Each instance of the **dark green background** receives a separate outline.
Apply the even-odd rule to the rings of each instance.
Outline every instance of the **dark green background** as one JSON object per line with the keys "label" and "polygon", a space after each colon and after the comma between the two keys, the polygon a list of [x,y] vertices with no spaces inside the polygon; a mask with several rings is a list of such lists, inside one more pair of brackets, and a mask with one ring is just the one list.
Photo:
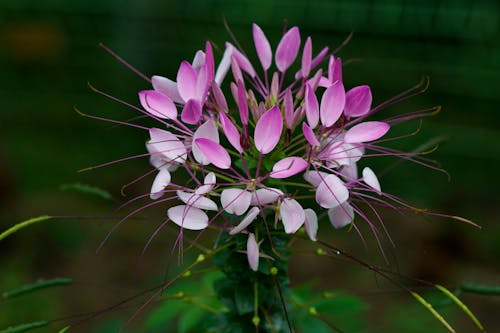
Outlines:
{"label": "dark green background", "polygon": [[[256,22],[264,29],[274,47],[279,40],[284,19],[301,28],[302,36],[312,35],[314,50],[324,45],[337,46],[354,30],[354,38],[339,54],[345,60],[356,60],[344,68],[345,85],[371,84],[375,103],[379,103],[418,82],[424,74],[432,79],[429,91],[389,110],[391,114],[437,105],[444,106],[440,115],[424,121],[422,132],[399,146],[409,151],[434,138],[442,138],[439,150],[431,155],[451,174],[451,178],[424,168],[405,163],[381,179],[383,188],[418,206],[469,218],[483,226],[482,231],[451,220],[419,218],[404,220],[388,213],[387,224],[397,245],[391,252],[391,268],[410,276],[423,278],[452,287],[466,281],[500,284],[499,187],[500,138],[498,108],[500,101],[500,10],[495,1],[233,1],[123,1],[1,0],[0,10],[0,230],[29,217],[45,214],[81,216],[108,216],[117,205],[97,198],[58,190],[61,184],[81,182],[107,189],[121,202],[120,187],[148,169],[147,160],[141,159],[85,173],[76,173],[80,168],[130,155],[144,153],[145,132],[81,118],[72,110],[75,105],[84,112],[123,120],[136,114],[93,93],[87,88],[87,82],[137,105],[136,91],[148,88],[148,84],[115,61],[97,45],[102,41],[148,75],[159,74],[174,78],[181,59],[191,60],[194,53],[208,38],[221,47],[228,38],[222,19],[223,15],[240,41],[252,56],[251,23]],[[0,303],[0,328],[12,324],[85,312],[113,302],[161,278],[175,229],[159,237],[135,274],[141,247],[165,211],[161,208],[147,214],[148,220],[131,221],[116,232],[102,252],[96,256],[94,251],[112,224],[109,219],[71,219],[34,226],[0,244],[0,290],[10,289],[41,277],[66,276],[76,278],[73,286]],[[372,307],[365,319],[373,332],[424,332],[435,320],[400,291],[391,291],[361,267],[297,256],[292,264],[293,281],[297,283],[313,278],[325,287],[343,289],[361,297]],[[355,233],[326,232],[329,226],[322,224],[320,231],[324,238],[351,250],[367,260],[384,264],[374,243],[366,252]],[[492,333],[498,326],[499,298],[464,296]],[[79,330],[107,332],[106,326],[127,317],[127,312],[114,312],[86,324]],[[451,320],[461,332],[474,330],[462,314],[450,312]],[[129,196],[147,191],[147,181],[127,192]],[[394,135],[416,129],[418,122],[394,130]],[[392,160],[373,160],[374,169],[380,170]]]}

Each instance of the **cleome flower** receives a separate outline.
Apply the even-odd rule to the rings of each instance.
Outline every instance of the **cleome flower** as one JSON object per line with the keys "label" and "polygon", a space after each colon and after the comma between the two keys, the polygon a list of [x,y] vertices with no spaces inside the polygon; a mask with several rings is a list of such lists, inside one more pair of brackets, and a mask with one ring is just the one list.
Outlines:
{"label": "cleome flower", "polygon": [[[385,206],[402,212],[415,209],[393,195],[383,192],[375,171],[368,167],[358,171],[360,161],[373,156],[394,156],[434,168],[432,162],[415,153],[406,153],[382,146],[383,142],[399,138],[386,138],[392,126],[404,121],[429,116],[435,109],[424,110],[375,121],[370,116],[415,93],[416,87],[374,107],[370,86],[362,85],[346,89],[342,77],[342,60],[325,47],[315,55],[311,38],[307,37],[303,44],[298,26],[286,31],[274,49],[260,27],[254,23],[252,33],[258,64],[254,66],[243,50],[228,42],[216,70],[211,43],[207,41],[204,51],[198,51],[191,63],[184,61],[180,64],[175,81],[158,75],[151,78],[152,89],[139,92],[140,111],[159,122],[157,127],[148,128],[150,138],[146,145],[151,164],[157,172],[149,195],[157,204],[176,200],[167,211],[167,218],[184,230],[202,230],[212,226],[232,236],[241,233],[248,234],[247,252],[249,265],[254,270],[258,269],[259,257],[265,256],[259,245],[267,239],[252,229],[256,223],[265,224],[267,230],[282,230],[288,234],[295,234],[303,225],[310,239],[316,241],[320,217],[327,216],[334,229],[350,225],[360,234],[357,223],[366,222],[378,239],[375,223],[383,225],[376,208]],[[367,207],[374,213],[378,221],[372,222],[362,210]],[[183,177],[176,178],[174,173],[183,172]]]}

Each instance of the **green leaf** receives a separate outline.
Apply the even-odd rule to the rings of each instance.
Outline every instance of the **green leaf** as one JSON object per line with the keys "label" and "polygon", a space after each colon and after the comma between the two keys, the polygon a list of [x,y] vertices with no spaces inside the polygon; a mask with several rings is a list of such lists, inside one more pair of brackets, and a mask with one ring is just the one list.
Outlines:
{"label": "green leaf", "polygon": [[[178,329],[179,333],[185,333],[190,331],[194,327],[199,324],[205,315],[206,311],[202,309],[195,306],[193,306],[184,311],[182,315],[179,320]],[[169,329],[165,331],[170,331]]]}
{"label": "green leaf", "polygon": [[18,223],[0,234],[0,241],[1,241],[12,234],[26,227],[36,223],[48,220],[53,218],[52,216],[44,215],[37,217]]}
{"label": "green leaf", "polygon": [[38,322],[27,323],[15,326],[7,327],[9,328],[0,331],[0,333],[19,333],[28,331],[37,328],[43,327],[48,325],[50,323],[47,321],[36,321]]}
{"label": "green leaf", "polygon": [[498,285],[486,285],[471,283],[467,283],[460,286],[460,290],[464,291],[465,292],[473,293],[485,295],[500,295],[500,286]]}
{"label": "green leaf", "polygon": [[59,333],[66,333],[70,328],[70,326],[67,326],[65,327],[58,332]]}
{"label": "green leaf", "polygon": [[165,327],[171,323],[173,319],[180,311],[184,311],[187,307],[187,304],[179,301],[180,300],[175,300],[167,300],[164,302],[156,309],[153,312],[148,318],[146,322],[146,327],[149,331],[159,327]]}
{"label": "green leaf", "polygon": [[60,190],[65,191],[70,191],[97,196],[103,199],[108,200],[113,200],[113,198],[111,194],[107,191],[103,189],[93,186],[85,184],[78,183],[74,183],[72,184],[63,184],[60,186]]}
{"label": "green leaf", "polygon": [[246,286],[240,286],[234,289],[234,293],[236,308],[240,315],[253,312],[254,308],[254,296],[252,288],[250,286],[244,287]]}
{"label": "green leaf", "polygon": [[68,285],[73,283],[73,280],[68,278],[55,278],[47,280],[41,279],[34,283],[25,285],[20,287],[13,290],[7,291],[2,293],[2,297],[5,299],[9,299],[12,298],[29,293],[42,289],[53,287],[55,286]]}
{"label": "green leaf", "polygon": [[470,310],[465,304],[446,288],[440,285],[435,285],[436,288],[442,292],[458,306],[462,309],[464,313],[468,316],[481,331],[485,331],[483,326],[478,319]]}

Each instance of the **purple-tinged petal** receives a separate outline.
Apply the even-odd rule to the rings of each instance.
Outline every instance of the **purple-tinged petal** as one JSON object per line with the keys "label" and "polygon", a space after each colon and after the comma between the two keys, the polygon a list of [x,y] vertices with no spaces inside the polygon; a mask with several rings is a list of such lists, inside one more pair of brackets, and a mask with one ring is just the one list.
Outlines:
{"label": "purple-tinged petal", "polygon": [[183,191],[178,190],[177,195],[181,201],[183,201],[186,205],[190,206],[204,210],[209,210],[218,211],[218,208],[216,203],[212,200],[202,196],[195,193],[191,193]]}
{"label": "purple-tinged petal", "polygon": [[204,184],[199,187],[195,190],[195,193],[199,195],[203,195],[209,192],[215,187],[216,183],[216,178],[215,173],[211,172],[205,176],[204,180]]}
{"label": "purple-tinged petal", "polygon": [[329,69],[328,78],[331,84],[337,81],[342,81],[342,62],[341,58],[335,58],[331,56],[329,64]]}
{"label": "purple-tinged petal", "polygon": [[337,206],[341,204],[347,200],[349,196],[349,191],[340,178],[335,175],[330,174],[321,182],[317,189],[316,194],[316,201],[321,207],[326,208],[332,208]]}
{"label": "purple-tinged petal", "polygon": [[275,62],[278,69],[282,73],[288,69],[295,60],[300,46],[300,33],[298,27],[293,27],[287,31],[282,38],[277,47],[275,57]]}
{"label": "purple-tinged petal", "polygon": [[202,111],[202,108],[200,104],[197,100],[193,99],[189,99],[184,106],[182,111],[181,114],[181,120],[185,123],[194,125],[195,124],[200,120]]}
{"label": "purple-tinged petal", "polygon": [[241,121],[243,125],[248,125],[248,106],[246,92],[243,82],[240,80],[238,80],[237,85],[237,103],[239,111]]}
{"label": "purple-tinged petal", "polygon": [[377,121],[371,121],[358,124],[348,130],[345,134],[344,138],[345,142],[350,143],[360,143],[372,141],[380,138],[386,134],[390,128],[390,125],[386,123]]}
{"label": "purple-tinged petal", "polygon": [[254,207],[249,210],[247,214],[239,224],[234,228],[229,231],[229,234],[232,235],[239,233],[248,227],[255,219],[258,215],[260,211],[259,207]]}
{"label": "purple-tinged petal", "polygon": [[219,110],[222,112],[228,112],[228,107],[227,102],[223,93],[221,89],[218,84],[214,81],[213,81],[211,86],[212,88],[212,93]]}
{"label": "purple-tinged petal", "polygon": [[226,43],[226,47],[230,46],[231,48],[232,46],[232,55],[238,64],[240,68],[250,76],[252,77],[252,78],[256,76],[256,73],[253,67],[247,57],[244,55],[237,49],[232,45],[230,43]]}
{"label": "purple-tinged petal", "polygon": [[280,139],[283,127],[283,122],[281,113],[278,107],[274,106],[263,114],[258,121],[255,128],[254,137],[255,146],[260,153],[266,154],[272,151],[276,146]]}
{"label": "purple-tinged petal", "polygon": [[313,130],[304,122],[303,121],[302,128],[303,134],[306,139],[311,146],[320,146],[320,142],[319,141],[316,137]]}
{"label": "purple-tinged petal", "polygon": [[279,74],[278,72],[274,72],[271,82],[270,94],[271,100],[278,100],[278,97],[280,93],[280,87]]}
{"label": "purple-tinged petal", "polygon": [[262,188],[257,190],[252,193],[251,201],[251,205],[260,205],[258,206],[264,205],[275,202],[279,197],[283,195],[283,193],[281,190],[274,188]]}
{"label": "purple-tinged petal", "polygon": [[141,104],[145,110],[153,115],[153,116],[164,119],[177,119],[177,110],[175,105],[169,97],[162,93],[158,91],[152,90],[145,90],[139,92],[139,97]]}
{"label": "purple-tinged petal", "polygon": [[231,165],[231,161],[230,157],[228,153],[221,145],[216,142],[209,139],[203,138],[199,138],[194,141],[196,145],[197,145],[208,160],[213,164],[218,167],[222,169],[228,169]]}
{"label": "purple-tinged petal", "polygon": [[206,40],[205,49],[205,65],[207,69],[207,74],[209,85],[214,79],[214,73],[215,69],[214,58],[212,47],[210,42]]}
{"label": "purple-tinged petal", "polygon": [[220,86],[222,82],[227,74],[231,65],[232,49],[232,47],[226,47],[223,56],[219,65],[217,68],[214,81]]}
{"label": "purple-tinged petal", "polygon": [[180,95],[185,102],[193,98],[196,98],[196,84],[198,75],[194,68],[187,61],[183,61],[180,66],[177,75],[177,80],[178,90]]}
{"label": "purple-tinged petal", "polygon": [[311,79],[307,80],[307,83],[311,88],[314,91],[319,85],[320,80],[323,78],[322,75],[323,71],[320,67],[320,69],[318,69],[314,76]]}
{"label": "purple-tinged petal", "polygon": [[186,148],[182,142],[173,134],[171,132],[156,128],[151,128],[149,131],[151,140],[147,144],[150,150],[156,155],[165,156],[168,162],[176,162],[183,163],[187,157],[187,153]]}
{"label": "purple-tinged petal", "polygon": [[309,74],[311,69],[312,57],[312,40],[309,36],[306,40],[303,51],[302,58],[302,65],[301,69],[302,75],[305,79]]}
{"label": "purple-tinged petal", "polygon": [[305,214],[304,210],[300,204],[296,200],[292,199],[284,199],[281,205],[280,209],[280,213],[283,225],[286,233],[289,234],[294,233],[304,224],[305,220]]}
{"label": "purple-tinged petal", "polygon": [[158,173],[153,182],[150,193],[150,197],[153,201],[161,197],[164,193],[162,192],[166,186],[167,187],[170,183],[171,179],[170,171],[166,168],[161,168]]}
{"label": "purple-tinged petal", "polygon": [[153,76],[151,80],[154,90],[158,91],[164,94],[170,98],[173,102],[178,103],[183,103],[184,101],[180,95],[178,89],[177,83],[167,78],[160,76]]}
{"label": "purple-tinged petal", "polygon": [[207,66],[202,66],[199,71],[198,74],[195,91],[195,97],[202,105],[206,99],[210,82],[209,83],[208,70]]}
{"label": "purple-tinged petal", "polygon": [[[194,132],[193,137],[193,141],[199,138],[209,139],[215,142],[219,143],[219,136],[216,125],[215,125],[214,121],[210,119],[204,123]],[[207,158],[195,143],[192,147],[192,152],[194,157],[197,162],[203,165],[208,165],[210,162],[208,158]]]}
{"label": "purple-tinged petal", "polygon": [[358,170],[356,162],[351,164],[343,166],[340,172],[343,178],[347,181],[352,181],[358,178]]}
{"label": "purple-tinged petal", "polygon": [[329,219],[332,225],[337,229],[341,228],[351,223],[354,218],[354,211],[351,205],[347,201],[336,207],[329,209],[328,212]]}
{"label": "purple-tinged petal", "polygon": [[371,168],[367,167],[365,167],[362,172],[363,177],[363,181],[369,186],[376,190],[377,192],[381,192],[381,187],[379,181],[377,177]]}
{"label": "purple-tinged petal", "polygon": [[297,174],[305,170],[309,166],[308,162],[303,159],[299,157],[287,157],[275,163],[271,172],[270,175],[271,178],[280,179],[287,178]]}
{"label": "purple-tinged petal", "polygon": [[318,187],[322,182],[329,174],[325,172],[312,170],[304,173],[304,179],[312,185],[316,187]]}
{"label": "purple-tinged petal", "polygon": [[256,24],[254,23],[252,27],[253,31],[253,37],[254,43],[259,60],[265,72],[268,70],[271,64],[272,60],[272,51],[269,42],[261,28]]}
{"label": "purple-tinged petal", "polygon": [[232,146],[241,154],[243,150],[241,146],[240,139],[240,134],[238,130],[234,124],[233,124],[229,118],[224,112],[220,112],[219,114],[219,118],[221,126],[222,129],[226,137]]}
{"label": "purple-tinged petal", "polygon": [[239,216],[245,213],[248,209],[250,205],[251,199],[251,193],[242,189],[233,188],[229,189],[222,190],[220,201],[221,199],[221,204],[224,210],[230,214],[234,214]]}
{"label": "purple-tinged petal", "polygon": [[208,225],[209,220],[207,214],[201,210],[197,208],[191,206],[183,205],[172,207],[167,211],[167,215],[169,218],[171,220],[182,228],[192,230],[200,230],[205,229]]}
{"label": "purple-tinged petal", "polygon": [[[243,75],[241,69],[235,56],[233,52],[233,54],[231,58],[231,68],[234,80],[237,82],[239,81],[243,81]],[[236,98],[235,98],[236,100],[238,99]]]}
{"label": "purple-tinged petal", "polygon": [[337,81],[326,89],[322,97],[320,109],[320,116],[321,122],[325,127],[329,127],[333,125],[340,117],[344,108],[345,104],[345,92],[344,87],[341,81]]}
{"label": "purple-tinged petal", "polygon": [[313,58],[311,64],[311,68],[315,68],[317,66],[323,61],[325,57],[328,53],[329,49],[328,47],[324,47],[318,54],[317,56]]}
{"label": "purple-tinged petal", "polygon": [[247,254],[248,262],[250,267],[253,271],[257,271],[258,270],[259,262],[259,244],[256,242],[255,237],[253,233],[249,233],[247,243]]}
{"label": "purple-tinged petal", "polygon": [[358,117],[366,114],[371,110],[372,96],[370,87],[366,85],[361,85],[363,86],[358,86],[351,89],[346,93],[346,100],[344,114],[349,117]]}
{"label": "purple-tinged petal", "polygon": [[304,208],[305,218],[305,228],[307,233],[309,237],[312,241],[317,241],[318,222],[318,218],[316,212],[313,210],[309,208],[305,209]]}
{"label": "purple-tinged petal", "polygon": [[198,72],[201,67],[205,64],[205,54],[203,51],[199,50],[196,52],[191,65],[196,72]]}
{"label": "purple-tinged petal", "polygon": [[287,89],[285,92],[284,99],[284,112],[286,128],[291,130],[293,128],[294,118],[294,112],[293,97],[291,91],[291,89]]}

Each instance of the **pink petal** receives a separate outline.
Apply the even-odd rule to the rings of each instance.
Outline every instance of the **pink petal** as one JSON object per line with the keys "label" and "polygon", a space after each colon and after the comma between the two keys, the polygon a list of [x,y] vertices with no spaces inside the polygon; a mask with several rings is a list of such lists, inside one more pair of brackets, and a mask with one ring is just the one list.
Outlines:
{"label": "pink petal", "polygon": [[221,204],[223,208],[226,212],[240,216],[246,212],[250,205],[251,199],[251,193],[242,189],[232,188],[230,189],[226,189],[222,191],[221,196]]}
{"label": "pink petal", "polygon": [[197,73],[193,67],[187,61],[183,61],[180,66],[177,75],[177,80],[178,90],[180,95],[184,101],[188,101],[189,99],[196,98],[196,91]]}
{"label": "pink petal", "polygon": [[255,219],[258,215],[260,211],[261,210],[257,207],[252,207],[247,214],[243,219],[236,227],[229,231],[229,234],[232,235],[239,233],[248,227]]}
{"label": "pink petal", "polygon": [[285,92],[283,105],[284,109],[285,122],[286,126],[287,129],[291,129],[293,128],[294,116],[294,112],[293,97],[291,91],[291,89],[287,89]]}
{"label": "pink petal", "polygon": [[269,43],[263,31],[258,25],[254,23],[252,27],[253,31],[253,37],[254,43],[257,53],[259,60],[265,72],[268,70],[271,64],[272,58],[272,51]]}
{"label": "pink petal", "polygon": [[203,138],[199,138],[194,141],[196,145],[200,148],[202,152],[211,163],[218,167],[222,169],[226,169],[230,168],[231,164],[231,160],[229,155],[227,151],[219,144],[209,139]]}
{"label": "pink petal", "polygon": [[196,72],[198,72],[201,67],[205,64],[205,54],[203,51],[199,50],[196,52],[191,65]]}
{"label": "pink petal", "polygon": [[375,121],[370,121],[368,122],[364,122],[356,125],[347,131],[344,137],[345,142],[350,143],[359,143],[372,141],[380,138],[386,134],[390,128],[389,124],[383,122]]}
{"label": "pink petal", "polygon": [[182,103],[185,101],[181,97],[178,90],[177,83],[167,78],[159,76],[153,76],[151,80],[152,80],[152,85],[155,90],[160,92],[169,97],[173,102],[178,103]]}
{"label": "pink petal", "polygon": [[303,171],[307,168],[309,164],[303,159],[299,157],[287,157],[275,163],[275,164],[270,175],[271,178],[281,179],[290,177],[299,173]]}
{"label": "pink petal", "polygon": [[[242,81],[243,81],[243,75],[237,60],[233,52],[233,54],[231,57],[231,68],[233,76],[235,82]],[[233,83],[230,84],[233,85]]]}
{"label": "pink petal", "polygon": [[304,99],[305,101],[304,106],[305,104],[305,111],[307,119],[308,122],[311,127],[311,128],[315,128],[317,125],[319,121],[319,107],[317,98],[314,92],[314,91],[309,84],[306,84],[305,95]]}
{"label": "pink petal", "polygon": [[221,89],[218,84],[214,81],[212,84],[212,93],[216,103],[218,107],[221,112],[228,112],[228,106],[224,95]]}
{"label": "pink petal", "polygon": [[282,38],[277,47],[275,57],[275,61],[276,65],[280,72],[284,72],[293,63],[296,58],[300,45],[300,33],[298,27],[293,27],[287,31]]}
{"label": "pink petal", "polygon": [[175,105],[169,97],[160,92],[153,90],[145,90],[139,92],[139,96],[141,104],[145,110],[152,114],[153,116],[164,119],[177,119],[177,110]]}
{"label": "pink petal", "polygon": [[186,205],[190,206],[204,210],[209,210],[218,211],[218,208],[216,203],[212,200],[202,196],[195,193],[191,193],[183,191],[178,190],[176,193],[180,200],[184,202]]}
{"label": "pink petal", "polygon": [[181,113],[181,119],[184,123],[191,124],[195,124],[199,121],[201,117],[202,109],[200,104],[197,100],[193,99],[189,99],[186,104],[185,104]]}
{"label": "pink petal", "polygon": [[248,108],[246,92],[245,88],[242,81],[238,79],[237,86],[237,103],[242,124],[247,125],[248,123]]}
{"label": "pink petal", "polygon": [[349,117],[358,117],[366,114],[371,110],[372,96],[371,91],[369,86],[364,85],[350,89],[346,94],[346,101],[344,114]]}
{"label": "pink petal", "polygon": [[328,78],[331,84],[337,81],[342,81],[342,62],[341,58],[334,58],[332,55],[330,58],[329,65]]}
{"label": "pink petal", "polygon": [[171,180],[171,176],[169,170],[166,168],[161,168],[154,181],[153,182],[150,193],[150,197],[153,201],[159,198],[164,195],[163,194],[164,188],[168,186],[169,185]]}
{"label": "pink petal", "polygon": [[250,267],[253,271],[257,271],[258,270],[259,260],[259,246],[255,239],[255,237],[253,233],[249,233],[247,243],[247,254],[248,262]]}
{"label": "pink petal", "polygon": [[196,94],[194,98],[201,103],[205,102],[208,91],[209,83],[210,85],[209,78],[208,69],[206,65],[205,65],[200,68],[200,70],[198,73],[196,85],[195,90],[195,94]]}
{"label": "pink petal", "polygon": [[213,81],[214,77],[215,66],[214,61],[214,57],[212,47],[210,42],[206,40],[205,49],[205,65],[207,69],[207,74],[209,85]]}
{"label": "pink petal", "polygon": [[261,116],[256,125],[254,135],[254,140],[257,150],[263,154],[266,154],[270,152],[275,148],[278,143],[280,139],[283,127],[283,122],[281,113],[278,107],[276,105],[267,111]]}
{"label": "pink petal", "polygon": [[207,214],[201,210],[197,208],[185,205],[181,205],[173,207],[167,210],[167,215],[169,218],[171,220],[182,228],[192,230],[200,230],[205,229],[208,225],[209,220]]}
{"label": "pink petal", "polygon": [[304,224],[305,220],[305,214],[304,210],[300,204],[296,200],[292,199],[284,199],[281,205],[280,209],[280,213],[283,225],[286,233],[289,234],[294,233]]}
{"label": "pink petal", "polygon": [[[216,125],[215,125],[214,121],[210,119],[204,123],[194,132],[193,137],[193,142],[197,139],[202,138],[209,139],[215,142],[219,143],[219,136]],[[203,165],[207,165],[210,163],[209,159],[205,156],[199,147],[195,144],[192,144],[192,150],[193,156],[197,162]]]}
{"label": "pink petal", "polygon": [[329,174],[325,172],[312,170],[314,171],[309,171],[304,173],[304,179],[312,185],[316,187],[320,185],[322,182]]}
{"label": "pink petal", "polygon": [[312,55],[312,41],[310,36],[306,40],[303,51],[302,58],[302,65],[301,69],[302,75],[305,79],[309,74],[311,69]]}
{"label": "pink petal", "polygon": [[335,175],[331,174],[324,178],[318,187],[316,193],[316,200],[319,205],[324,208],[332,208],[337,206],[341,204],[347,200],[349,196],[349,192],[348,190],[340,178]]}
{"label": "pink petal", "polygon": [[346,201],[340,205],[335,207],[328,210],[328,214],[331,224],[337,229],[341,228],[351,223],[354,217],[354,211],[350,204]]}
{"label": "pink petal", "polygon": [[243,150],[241,146],[240,139],[240,134],[238,130],[234,124],[233,124],[229,118],[224,112],[220,112],[219,114],[219,118],[221,126],[222,129],[226,137],[233,147],[241,154]]}
{"label": "pink petal", "polygon": [[253,67],[247,57],[244,55],[237,49],[232,45],[230,43],[226,43],[226,47],[231,46],[232,48],[232,55],[241,69],[249,75],[249,76],[254,77],[256,76],[256,73]]}
{"label": "pink petal", "polygon": [[381,187],[378,179],[373,170],[368,167],[365,167],[362,172],[363,177],[363,181],[368,185],[373,188],[378,192],[381,192]]}
{"label": "pink petal", "polygon": [[332,126],[340,117],[344,108],[345,104],[345,92],[344,87],[341,81],[337,81],[327,88],[322,97],[320,109],[320,118],[323,126],[328,127]]}
{"label": "pink petal", "polygon": [[302,125],[302,128],[303,134],[306,139],[311,146],[320,146],[320,142],[319,141],[316,137],[313,130],[304,122]]}
{"label": "pink petal", "polygon": [[232,47],[230,48],[226,47],[223,56],[219,65],[217,68],[214,81],[220,86],[226,75],[229,70],[231,63],[232,51]]}
{"label": "pink petal", "polygon": [[343,166],[340,172],[342,176],[346,181],[350,181],[354,180],[358,178],[358,171],[357,164],[355,163],[352,164]]}
{"label": "pink petal", "polygon": [[251,205],[257,205],[259,206],[264,205],[275,202],[283,193],[281,190],[274,188],[261,188],[252,193],[251,201]]}
{"label": "pink petal", "polygon": [[162,155],[166,157],[168,162],[176,162],[183,163],[187,157],[187,152],[185,147],[183,143],[173,134],[171,132],[156,128],[151,128],[149,131],[151,140],[147,144],[149,148],[155,154]]}
{"label": "pink petal", "polygon": [[324,47],[318,54],[316,57],[314,57],[311,63],[311,68],[315,68],[317,66],[323,61],[325,57],[328,53],[329,49],[328,47]]}
{"label": "pink petal", "polygon": [[317,215],[314,210],[308,208],[304,210],[305,216],[305,228],[307,233],[309,237],[312,241],[317,241],[318,222],[318,218]]}

